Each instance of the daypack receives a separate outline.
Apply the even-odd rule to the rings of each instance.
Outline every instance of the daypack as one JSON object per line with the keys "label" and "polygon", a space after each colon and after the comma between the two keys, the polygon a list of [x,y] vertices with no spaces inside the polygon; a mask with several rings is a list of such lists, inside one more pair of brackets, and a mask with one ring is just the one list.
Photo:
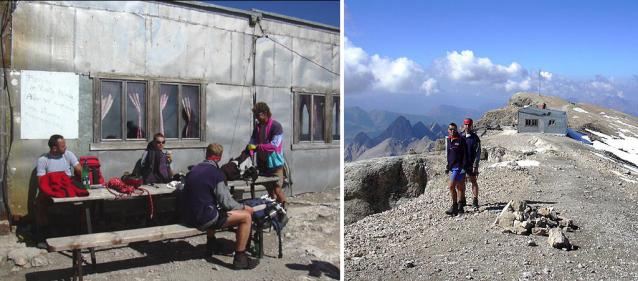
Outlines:
{"label": "daypack", "polygon": [[[91,184],[104,184],[104,179],[101,172],[101,165],[99,160],[98,157],[92,156],[84,156],[79,159],[79,160],[81,167],[85,160],[86,160],[89,166],[90,170],[90,180]],[[75,178],[77,179],[81,179],[81,174],[75,173]]]}
{"label": "daypack", "polygon": [[[259,199],[252,199],[244,201],[243,204],[254,208],[255,209],[252,215],[253,228],[262,229],[269,229],[270,227],[274,228],[277,234],[279,243],[279,258],[282,258],[282,250],[281,231],[288,221],[288,218],[285,211],[281,205],[265,195],[265,196]],[[259,241],[259,243],[263,243],[263,241]]]}
{"label": "daypack", "polygon": [[248,151],[244,150],[239,156],[235,158],[231,158],[229,162],[221,166],[220,169],[224,174],[227,181],[232,181],[239,180],[243,178],[240,171],[239,166],[243,163],[250,157]]}

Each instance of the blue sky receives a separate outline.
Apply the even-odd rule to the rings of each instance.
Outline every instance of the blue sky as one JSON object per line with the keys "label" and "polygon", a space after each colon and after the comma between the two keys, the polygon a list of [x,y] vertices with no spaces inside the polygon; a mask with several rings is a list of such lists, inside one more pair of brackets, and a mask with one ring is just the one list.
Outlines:
{"label": "blue sky", "polygon": [[245,10],[250,10],[253,8],[261,10],[312,21],[338,27],[340,26],[340,1],[202,1],[217,5],[230,7]]}
{"label": "blue sky", "polygon": [[366,109],[380,108],[372,100],[391,103],[384,107],[408,113],[423,113],[423,108],[430,108],[440,103],[480,105],[487,103],[505,103],[512,94],[520,91],[538,92],[539,67],[542,71],[541,92],[572,100],[585,102],[607,97],[638,100],[638,16],[638,1],[394,1],[392,5],[387,5],[387,1],[362,1],[346,0],[345,5],[345,33],[344,54],[346,106],[360,105]]}

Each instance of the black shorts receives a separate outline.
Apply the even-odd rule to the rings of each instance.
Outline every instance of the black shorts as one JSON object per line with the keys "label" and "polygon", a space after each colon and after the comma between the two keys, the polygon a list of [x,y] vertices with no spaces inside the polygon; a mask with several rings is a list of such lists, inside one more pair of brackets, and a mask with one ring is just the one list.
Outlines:
{"label": "black shorts", "polygon": [[214,224],[209,227],[211,229],[221,229],[224,224],[226,224],[227,220],[228,220],[228,216],[227,212],[221,211],[219,211],[219,214],[217,220]]}
{"label": "black shorts", "polygon": [[466,169],[466,175],[469,176],[475,177],[478,175],[478,171],[477,173],[468,172]]}
{"label": "black shorts", "polygon": [[207,227],[198,227],[199,230],[202,231],[212,230],[221,229],[223,225],[227,223],[228,217],[228,213],[224,211],[218,210],[218,215],[217,219],[214,223]]}

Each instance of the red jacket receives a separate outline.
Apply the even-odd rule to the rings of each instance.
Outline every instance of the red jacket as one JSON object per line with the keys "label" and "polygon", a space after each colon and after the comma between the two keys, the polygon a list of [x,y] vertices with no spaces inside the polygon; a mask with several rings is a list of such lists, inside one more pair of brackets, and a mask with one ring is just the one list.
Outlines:
{"label": "red jacket", "polygon": [[48,195],[52,197],[60,198],[73,197],[83,197],[89,195],[89,191],[85,189],[80,189],[73,185],[71,180],[66,173],[62,171],[63,172],[54,172],[46,174],[40,178],[40,187],[43,192]]}

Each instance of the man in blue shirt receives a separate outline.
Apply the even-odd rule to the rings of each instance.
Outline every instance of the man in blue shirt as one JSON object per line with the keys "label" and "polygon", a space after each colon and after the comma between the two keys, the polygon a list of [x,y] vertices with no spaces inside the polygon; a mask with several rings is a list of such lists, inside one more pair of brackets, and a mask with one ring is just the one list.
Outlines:
{"label": "man in blue shirt", "polygon": [[206,160],[192,168],[187,175],[181,199],[182,220],[185,225],[207,231],[207,245],[206,255],[211,256],[216,245],[215,230],[237,226],[235,256],[232,264],[236,270],[256,268],[260,260],[248,258],[245,250],[250,233],[253,209],[249,206],[245,206],[237,202],[232,198],[228,187],[225,183],[223,174],[218,166],[224,148],[219,143],[211,143],[206,150]]}
{"label": "man in blue shirt", "polygon": [[449,187],[453,203],[451,208],[444,213],[450,215],[457,215],[459,212],[459,207],[457,202],[460,201],[461,195],[465,196],[461,192],[461,183],[464,178],[463,169],[466,166],[468,158],[468,153],[465,142],[460,136],[457,130],[457,125],[454,123],[450,123],[448,127],[449,136],[445,139],[446,143],[446,152],[447,164],[445,172],[447,174],[452,171],[451,181],[450,179]]}

